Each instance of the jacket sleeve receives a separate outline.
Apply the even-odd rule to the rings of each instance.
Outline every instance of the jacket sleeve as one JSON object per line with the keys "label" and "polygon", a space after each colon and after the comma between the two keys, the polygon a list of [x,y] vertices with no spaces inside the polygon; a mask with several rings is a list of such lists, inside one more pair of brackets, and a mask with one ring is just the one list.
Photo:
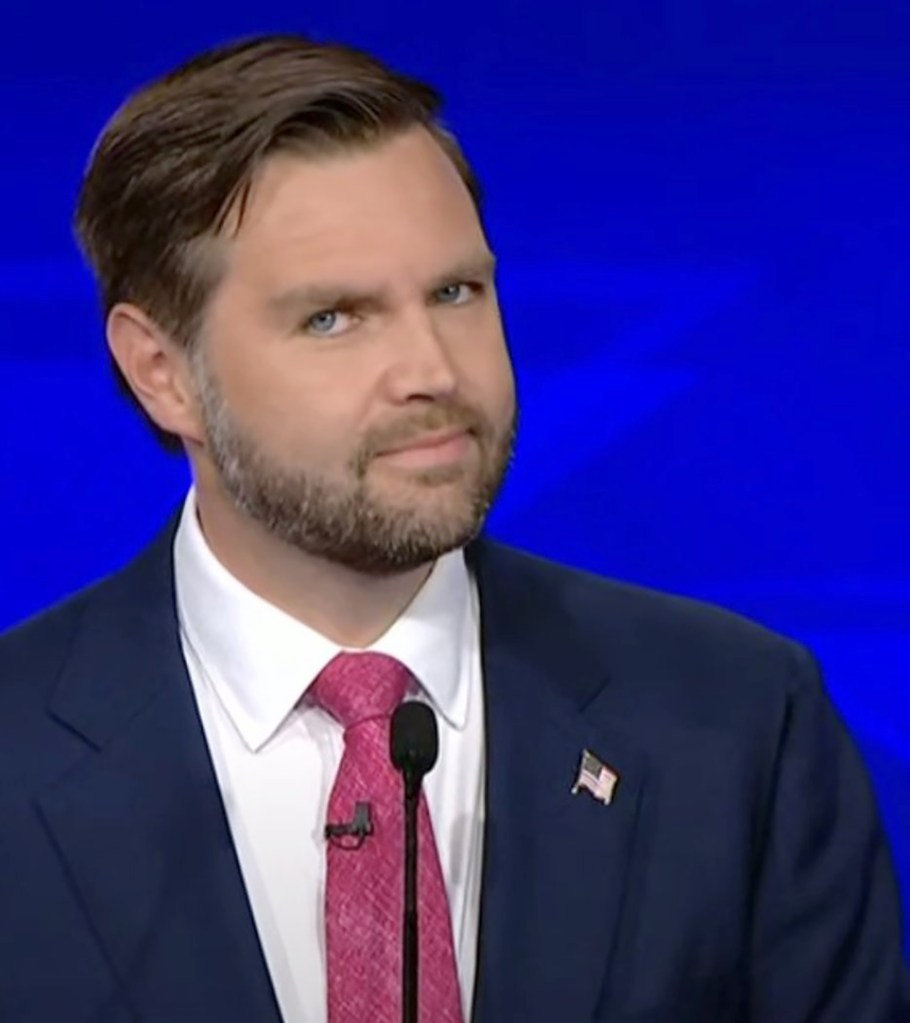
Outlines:
{"label": "jacket sleeve", "polygon": [[779,748],[753,918],[749,1018],[752,1023],[909,1023],[907,974],[902,960],[900,904],[894,872],[867,772],[852,741],[824,691],[814,659],[801,648],[794,648],[793,682]]}

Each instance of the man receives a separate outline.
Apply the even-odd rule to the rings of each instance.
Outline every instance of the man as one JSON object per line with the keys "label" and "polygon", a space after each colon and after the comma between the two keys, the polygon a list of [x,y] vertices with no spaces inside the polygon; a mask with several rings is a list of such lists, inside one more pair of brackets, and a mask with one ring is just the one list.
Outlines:
{"label": "man", "polygon": [[453,137],[438,123],[436,94],[353,50],[270,36],[205,54],[139,92],[112,119],[93,154],[79,202],[77,231],[100,284],[116,375],[166,445],[186,451],[195,484],[179,517],[133,565],[0,639],[0,726],[6,765],[2,775],[0,1019],[8,1023],[182,1023],[350,1023],[401,1019],[401,789],[387,756],[391,714],[408,697],[431,705],[440,725],[440,754],[419,809],[420,1005],[422,1022],[893,1023],[903,1013],[898,894],[865,773],[802,648],[722,611],[587,576],[477,538],[510,458],[516,402],[476,183]]}

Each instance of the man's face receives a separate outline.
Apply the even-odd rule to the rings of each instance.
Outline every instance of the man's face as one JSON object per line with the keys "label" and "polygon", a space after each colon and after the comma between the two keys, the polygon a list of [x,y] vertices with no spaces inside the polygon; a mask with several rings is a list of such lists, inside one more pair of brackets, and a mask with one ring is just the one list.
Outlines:
{"label": "man's face", "polygon": [[467,541],[477,533],[502,480],[511,452],[515,420],[514,384],[494,287],[491,255],[470,196],[451,163],[426,130],[415,129],[365,150],[318,158],[282,154],[268,161],[254,183],[239,231],[227,244],[227,268],[211,302],[202,338],[191,359],[208,444],[197,458],[197,478],[210,479],[238,508],[278,538],[302,550],[363,572],[382,574],[414,568]]}

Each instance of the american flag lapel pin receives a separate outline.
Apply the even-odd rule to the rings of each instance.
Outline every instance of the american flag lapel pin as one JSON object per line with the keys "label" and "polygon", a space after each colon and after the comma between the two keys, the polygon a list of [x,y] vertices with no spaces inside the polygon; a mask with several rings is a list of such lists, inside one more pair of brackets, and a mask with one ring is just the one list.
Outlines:
{"label": "american flag lapel pin", "polygon": [[571,790],[573,796],[583,790],[588,792],[592,797],[605,805],[609,805],[613,798],[616,786],[619,780],[619,775],[588,750],[584,749],[582,753],[577,779]]}

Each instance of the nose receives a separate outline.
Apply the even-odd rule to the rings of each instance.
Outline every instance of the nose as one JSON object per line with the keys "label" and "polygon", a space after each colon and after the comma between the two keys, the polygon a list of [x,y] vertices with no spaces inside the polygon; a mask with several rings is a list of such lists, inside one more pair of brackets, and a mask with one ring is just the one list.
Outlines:
{"label": "nose", "polygon": [[423,308],[403,314],[391,328],[390,346],[392,354],[387,374],[388,389],[393,400],[399,402],[423,399],[432,400],[451,395],[457,388],[458,379],[455,365],[445,338],[439,330],[431,309]]}

